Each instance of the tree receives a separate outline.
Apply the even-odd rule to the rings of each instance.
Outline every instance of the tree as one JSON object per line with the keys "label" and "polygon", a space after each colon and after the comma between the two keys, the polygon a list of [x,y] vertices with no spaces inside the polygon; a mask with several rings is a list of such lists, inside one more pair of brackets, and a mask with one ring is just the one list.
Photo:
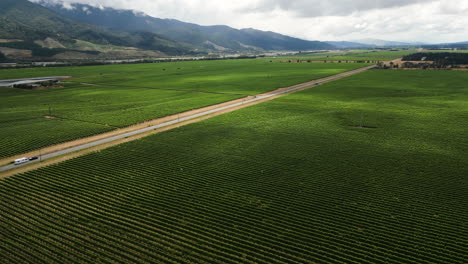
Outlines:
{"label": "tree", "polygon": [[0,51],[0,62],[6,62],[8,60],[6,56],[2,53]]}

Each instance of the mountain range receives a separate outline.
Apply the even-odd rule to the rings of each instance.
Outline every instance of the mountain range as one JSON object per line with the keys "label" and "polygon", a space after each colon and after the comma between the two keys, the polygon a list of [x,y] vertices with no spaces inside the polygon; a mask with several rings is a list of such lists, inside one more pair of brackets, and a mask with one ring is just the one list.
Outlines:
{"label": "mountain range", "polygon": [[101,8],[80,4],[72,4],[66,8],[61,4],[52,3],[47,1],[40,1],[42,5],[60,14],[65,17],[89,24],[98,25],[114,30],[123,30],[128,32],[143,31],[155,33],[176,41],[192,45],[199,49],[208,49],[222,51],[263,50],[301,50],[334,49],[332,45],[323,42],[315,41],[309,41],[291,37],[271,32],[263,31],[252,29],[236,29],[226,26],[201,26],[196,24],[188,23],[172,19],[162,19],[149,16],[143,13],[130,10],[119,10],[107,7]]}
{"label": "mountain range", "polygon": [[192,55],[230,53],[259,53],[267,51],[299,51],[366,48],[421,45],[421,43],[408,43],[369,39],[354,41],[309,41],[272,32],[253,29],[235,29],[224,25],[204,26],[172,19],[163,19],[152,17],[143,13],[130,10],[121,10],[108,7],[98,7],[82,4],[70,4],[66,7],[55,0],[0,0],[0,61],[24,59],[111,59],[157,57],[169,55]]}
{"label": "mountain range", "polygon": [[356,42],[344,41],[324,41],[327,43],[339,49],[344,49],[363,48],[371,48],[376,47],[373,45],[360,43]]}
{"label": "mountain range", "polygon": [[72,19],[68,18],[38,4],[30,2],[26,0],[0,0],[0,9],[0,38],[7,39],[18,39],[29,41],[43,40],[47,38],[53,38],[60,42],[70,43],[79,40],[90,42],[95,44],[133,47],[175,54],[179,54],[190,53],[191,47],[157,34],[141,31],[128,32],[126,31],[114,31],[100,26],[82,23]]}
{"label": "mountain range", "polygon": [[176,20],[155,18],[144,14],[128,10],[118,10],[111,8],[98,8],[88,5],[74,4],[68,9],[59,4],[54,4],[48,1],[32,2],[25,0],[0,0],[0,53],[12,59],[49,58],[59,59],[90,58],[153,57],[168,55],[187,55],[217,53],[258,52],[274,50],[302,50],[334,49],[332,45],[323,42],[303,40],[275,33],[251,29],[236,29],[225,26],[201,26]]}
{"label": "mountain range", "polygon": [[369,46],[380,47],[390,47],[407,46],[411,46],[426,45],[426,43],[418,42],[405,42],[389,41],[377,39],[361,39],[359,40],[355,40],[354,42],[362,44]]}

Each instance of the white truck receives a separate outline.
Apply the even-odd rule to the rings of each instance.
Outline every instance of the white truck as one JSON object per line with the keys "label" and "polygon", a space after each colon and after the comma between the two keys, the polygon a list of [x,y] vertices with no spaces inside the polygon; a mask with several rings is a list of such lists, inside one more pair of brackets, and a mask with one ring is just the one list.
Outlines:
{"label": "white truck", "polygon": [[29,161],[29,159],[25,157],[22,158],[18,159],[17,159],[14,161],[14,165],[19,165],[25,163]]}

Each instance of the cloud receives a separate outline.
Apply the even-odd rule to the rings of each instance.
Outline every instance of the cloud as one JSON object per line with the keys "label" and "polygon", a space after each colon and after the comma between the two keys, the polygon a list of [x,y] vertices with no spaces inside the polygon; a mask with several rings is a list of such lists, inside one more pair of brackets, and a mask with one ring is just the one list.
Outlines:
{"label": "cloud", "polygon": [[460,1],[454,0],[456,1],[450,0],[443,0],[438,2],[438,9],[440,14],[459,15],[467,15],[468,13],[468,1]]}
{"label": "cloud", "polygon": [[372,10],[378,10],[406,6],[416,4],[432,2],[437,0],[331,0],[297,0],[293,1],[289,0],[262,0],[249,11],[254,12],[265,12],[279,10],[289,11],[304,17],[333,16],[343,16],[350,15],[354,13]]}

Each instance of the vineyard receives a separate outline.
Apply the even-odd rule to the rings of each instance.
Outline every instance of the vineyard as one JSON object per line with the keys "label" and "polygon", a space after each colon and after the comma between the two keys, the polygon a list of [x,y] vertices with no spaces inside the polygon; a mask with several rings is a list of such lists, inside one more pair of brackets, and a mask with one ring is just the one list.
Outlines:
{"label": "vineyard", "polygon": [[365,64],[349,65],[282,65],[269,63],[259,60],[240,60],[236,61],[211,61],[172,63],[78,67],[40,68],[0,70],[0,79],[45,76],[75,76],[76,78],[65,81],[63,89],[57,88],[26,91],[22,89],[8,88],[0,88],[0,125],[2,129],[0,133],[0,158],[22,153],[55,144],[104,132],[138,123],[259,93],[362,67]]}
{"label": "vineyard", "polygon": [[464,72],[438,71],[382,71],[374,70],[200,122],[165,132],[41,169],[1,180],[0,187],[0,263],[298,263],[466,263],[468,248],[468,212],[466,204],[468,165],[466,158],[467,76]]}
{"label": "vineyard", "polygon": [[[112,127],[96,124],[70,120],[38,118],[37,119],[21,120],[9,123],[5,122],[0,130],[0,143],[2,147],[0,150],[0,157],[6,157],[21,153],[25,153],[29,151],[36,150],[45,146],[56,144],[80,138],[86,135],[93,135],[98,134],[112,130]],[[38,157],[40,154],[38,151],[37,153]]]}
{"label": "vineyard", "polygon": [[457,53],[453,52],[442,52],[438,53],[432,52],[425,52],[427,53],[420,52],[403,57],[402,61],[433,61],[437,64],[441,65],[468,64],[468,53],[464,52]]}
{"label": "vineyard", "polygon": [[343,62],[350,61],[388,61],[400,58],[413,53],[417,50],[411,49],[403,49],[401,50],[396,50],[392,51],[388,50],[384,51],[370,50],[354,50],[338,52],[321,53],[303,54],[299,54],[294,56],[278,57],[283,59],[298,60],[325,61],[339,61]]}
{"label": "vineyard", "polygon": [[238,98],[240,96],[221,94],[206,94],[185,92],[130,88],[113,88],[102,86],[78,86],[71,84],[62,89],[39,91],[28,91],[12,88],[0,88],[0,95],[6,95],[2,99],[7,100],[1,106],[0,123],[3,127],[0,131],[0,144],[4,147],[0,148],[0,157],[5,157],[34,150],[43,147],[112,130],[153,119]]}
{"label": "vineyard", "polygon": [[111,87],[139,88],[184,91],[192,91],[249,95],[254,95],[273,90],[277,88],[285,87],[323,77],[367,66],[369,64],[336,64],[332,65],[314,64],[291,64],[291,65],[271,63],[269,59],[244,59],[240,60],[200,61],[121,65],[91,66],[83,67],[54,67],[44,68],[10,69],[0,70],[0,79],[8,79],[53,76],[72,76],[76,78],[69,80],[75,83],[88,83],[104,85]]}

